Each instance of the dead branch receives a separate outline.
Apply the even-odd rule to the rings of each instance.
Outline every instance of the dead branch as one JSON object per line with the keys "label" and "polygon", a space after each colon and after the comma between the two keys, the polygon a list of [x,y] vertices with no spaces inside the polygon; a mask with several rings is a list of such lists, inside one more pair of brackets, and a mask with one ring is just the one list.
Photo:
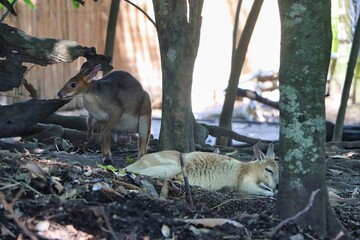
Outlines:
{"label": "dead branch", "polygon": [[24,83],[22,83],[25,88],[29,93],[29,96],[33,99],[39,99],[37,90],[36,90],[32,84],[30,84],[24,77],[23,82]]}
{"label": "dead branch", "polygon": [[110,58],[96,53],[96,49],[93,47],[85,47],[80,45],[75,41],[47,38],[38,38],[28,35],[24,32],[18,29],[2,23],[0,23],[0,55],[1,59],[0,70],[0,91],[6,91],[19,86],[22,82],[23,76],[26,71],[27,67],[23,66],[23,62],[33,63],[38,65],[45,66],[49,64],[61,63],[63,62],[67,63],[72,62],[79,57],[83,56],[95,64],[102,64],[102,70],[111,70],[110,62]]}
{"label": "dead branch", "polygon": [[96,208],[97,209],[104,220],[108,230],[109,231],[111,235],[113,240],[117,240],[119,239],[116,234],[114,230],[106,213],[105,212],[104,207],[100,206],[98,207],[94,207],[93,210]]}
{"label": "dead branch", "polygon": [[340,148],[351,149],[355,149],[360,148],[360,141],[330,141],[332,142],[327,142],[326,145],[327,148],[332,146],[336,146]]}
{"label": "dead branch", "polygon": [[41,123],[50,124],[59,125],[65,128],[74,129],[83,131],[87,131],[87,126],[86,119],[85,117],[77,116],[64,116],[56,113],[52,113],[48,118],[42,120]]}
{"label": "dead branch", "polygon": [[17,0],[16,0],[12,2],[11,2],[7,0],[0,0],[0,2],[7,10],[3,17],[1,18],[0,22],[2,22],[7,15],[8,13],[9,12],[15,16],[17,16],[17,14],[14,8],[14,4],[15,5]]}
{"label": "dead branch", "polygon": [[31,240],[35,240],[39,239],[35,236],[35,234],[31,232],[19,218],[15,212],[14,210],[14,206],[15,204],[23,193],[25,191],[22,189],[20,189],[16,195],[9,204],[8,202],[7,202],[4,195],[0,192],[0,201],[4,208],[8,213],[7,217],[10,219],[12,219],[26,236],[28,236]]}
{"label": "dead branch", "polygon": [[237,96],[246,97],[252,100],[255,100],[262,103],[272,107],[276,109],[279,109],[279,102],[276,102],[263,97],[259,95],[254,91],[238,88],[237,91]]}
{"label": "dead branch", "polygon": [[[31,127],[25,132],[23,132],[22,137],[31,138],[35,138],[41,141],[42,141],[46,142],[47,140],[52,139],[55,137],[61,137],[68,140],[72,142],[86,142],[88,141],[87,137],[87,133],[85,131],[75,130],[77,129],[63,128],[63,127],[59,125],[47,124],[39,124],[41,123],[34,125]],[[95,140],[98,136],[98,134],[94,134],[94,135]]]}
{"label": "dead branch", "polygon": [[148,20],[153,24],[156,29],[157,27],[155,21],[142,9],[138,6],[129,0],[125,0],[125,2],[127,2],[131,5],[135,7],[137,9],[142,13],[143,13]]}
{"label": "dead branch", "polygon": [[313,204],[314,200],[314,199],[316,195],[320,190],[321,189],[316,189],[318,190],[313,191],[310,196],[309,201],[306,207],[302,210],[293,216],[286,219],[279,223],[273,230],[271,234],[273,236],[286,224],[290,222],[295,220],[308,211],[309,211]]}
{"label": "dead branch", "polygon": [[273,143],[272,141],[267,141],[255,138],[248,137],[243,135],[241,135],[229,129],[222,127],[209,125],[205,124],[200,124],[203,126],[208,129],[209,134],[214,137],[217,138],[227,137],[237,141],[247,143],[253,145],[258,143],[261,142],[266,144]]}

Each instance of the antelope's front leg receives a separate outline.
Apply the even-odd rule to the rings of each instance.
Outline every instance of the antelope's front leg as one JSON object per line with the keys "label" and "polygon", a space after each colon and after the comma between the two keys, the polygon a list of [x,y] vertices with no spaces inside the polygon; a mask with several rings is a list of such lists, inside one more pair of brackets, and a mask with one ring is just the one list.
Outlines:
{"label": "antelope's front leg", "polygon": [[106,136],[104,135],[110,134],[111,130],[117,123],[121,118],[123,114],[123,111],[119,111],[118,109],[118,112],[112,113],[109,118],[108,120],[104,121],[101,127],[99,137],[99,141],[102,142],[102,139]]}
{"label": "antelope's front leg", "polygon": [[93,137],[94,129],[94,128],[97,124],[98,123],[96,119],[90,114],[89,115],[87,119],[87,139],[89,143],[92,143],[94,140],[94,135]]}

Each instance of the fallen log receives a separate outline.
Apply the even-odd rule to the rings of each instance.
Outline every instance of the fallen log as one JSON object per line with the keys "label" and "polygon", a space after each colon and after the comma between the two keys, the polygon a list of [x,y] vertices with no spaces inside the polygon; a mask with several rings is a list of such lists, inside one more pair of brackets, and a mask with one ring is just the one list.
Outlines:
{"label": "fallen log", "polygon": [[52,113],[48,118],[44,119],[41,121],[39,122],[46,124],[50,124],[59,125],[65,128],[74,129],[82,131],[87,131],[87,124],[86,119],[85,117],[75,116],[66,116],[55,113]]}
{"label": "fallen log", "polygon": [[[51,124],[45,124],[39,123],[34,125],[27,130],[21,135],[26,139],[36,139],[42,142],[53,142],[53,138],[58,137],[68,140],[71,142],[86,142],[88,141],[87,137],[87,133],[84,131],[63,127],[59,125]],[[98,134],[94,133],[94,139],[97,139],[98,135]],[[95,140],[94,143],[96,146],[100,146],[99,145]]]}
{"label": "fallen log", "polygon": [[12,137],[19,136],[29,128],[33,125],[46,118],[68,102],[63,100],[54,99],[52,100],[28,100],[30,101],[4,106],[0,106],[0,137]]}

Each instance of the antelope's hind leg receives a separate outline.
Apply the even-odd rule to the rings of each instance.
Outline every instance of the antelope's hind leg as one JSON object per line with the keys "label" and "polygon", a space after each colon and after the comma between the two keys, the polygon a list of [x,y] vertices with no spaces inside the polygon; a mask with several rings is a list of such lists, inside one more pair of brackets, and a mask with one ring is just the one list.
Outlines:
{"label": "antelope's hind leg", "polygon": [[111,153],[111,149],[112,137],[110,133],[106,133],[108,134],[105,134],[101,141],[102,158],[103,162],[105,165],[109,165],[113,163],[112,162],[111,157],[112,157]]}
{"label": "antelope's hind leg", "polygon": [[138,159],[142,156],[146,154],[150,135],[151,123],[151,117],[146,115],[142,115],[141,117],[140,115],[139,121],[138,136],[139,134],[138,143]]}

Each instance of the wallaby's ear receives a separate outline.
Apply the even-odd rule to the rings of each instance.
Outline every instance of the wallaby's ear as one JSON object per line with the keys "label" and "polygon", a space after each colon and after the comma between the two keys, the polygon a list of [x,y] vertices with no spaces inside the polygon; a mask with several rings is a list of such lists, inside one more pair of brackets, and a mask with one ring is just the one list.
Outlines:
{"label": "wallaby's ear", "polygon": [[94,67],[87,70],[85,70],[84,75],[85,73],[86,81],[88,82],[92,81],[98,73],[99,72],[101,68],[101,64],[99,64]]}
{"label": "wallaby's ear", "polygon": [[267,160],[266,159],[265,154],[259,149],[258,145],[254,145],[254,154],[255,158],[261,161]]}
{"label": "wallaby's ear", "polygon": [[267,156],[265,156],[267,160],[275,160],[274,144],[270,143],[267,150],[266,155]]}
{"label": "wallaby's ear", "polygon": [[79,71],[79,73],[83,73],[90,70],[92,67],[93,69],[93,63],[89,61],[88,61],[84,63],[83,64],[81,67]]}

